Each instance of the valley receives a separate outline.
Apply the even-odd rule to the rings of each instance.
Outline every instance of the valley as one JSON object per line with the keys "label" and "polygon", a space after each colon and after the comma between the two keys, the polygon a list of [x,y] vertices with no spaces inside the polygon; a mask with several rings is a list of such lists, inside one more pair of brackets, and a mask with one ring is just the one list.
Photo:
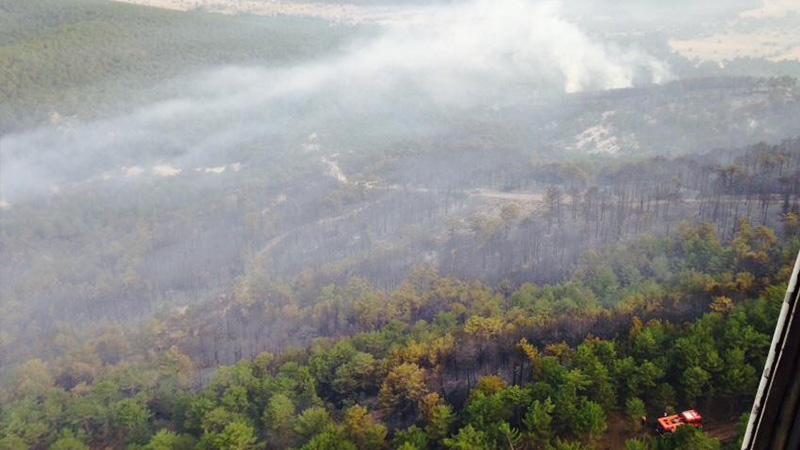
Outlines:
{"label": "valley", "polygon": [[[523,450],[732,450],[741,438],[800,241],[800,86],[793,0],[711,2],[482,0],[393,2],[388,0],[320,1],[146,0],[0,0],[0,450],[84,449]],[[655,418],[691,409],[702,412],[705,428],[683,427],[662,437],[654,432]]]}

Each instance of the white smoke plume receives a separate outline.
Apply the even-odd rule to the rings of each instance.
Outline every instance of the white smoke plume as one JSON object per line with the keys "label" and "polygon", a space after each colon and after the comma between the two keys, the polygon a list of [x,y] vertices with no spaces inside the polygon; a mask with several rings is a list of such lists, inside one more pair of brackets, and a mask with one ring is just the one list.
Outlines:
{"label": "white smoke plume", "polygon": [[662,82],[671,76],[666,65],[639,50],[596,40],[562,17],[558,2],[534,3],[522,0],[478,0],[470,3],[425,8],[401,21],[388,23],[377,37],[356,44],[340,55],[285,68],[225,67],[196,76],[185,83],[186,88],[172,98],[108,119],[65,127],[49,127],[0,137],[0,186],[3,198],[13,203],[28,194],[49,191],[51,185],[85,180],[122,167],[157,167],[150,172],[161,173],[159,167],[170,167],[172,176],[190,172],[192,167],[233,163],[223,160],[229,149],[258,142],[268,147],[301,139],[310,132],[325,127],[368,127],[413,135],[417,127],[438,127],[427,119],[429,112],[526,101],[536,96],[558,96],[582,91],[624,88],[639,83]]}

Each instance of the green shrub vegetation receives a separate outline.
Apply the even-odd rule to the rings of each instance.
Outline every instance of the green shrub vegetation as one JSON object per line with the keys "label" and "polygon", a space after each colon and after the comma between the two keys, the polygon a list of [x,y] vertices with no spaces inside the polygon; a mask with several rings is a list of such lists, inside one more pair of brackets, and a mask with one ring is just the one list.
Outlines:
{"label": "green shrub vegetation", "polygon": [[159,93],[147,89],[170,78],[222,64],[271,64],[301,60],[336,45],[348,30],[320,21],[305,19],[228,16],[198,12],[185,13],[100,0],[0,0],[0,133],[45,122],[53,112],[63,116],[98,117],[120,105],[132,106],[143,100],[157,100]]}
{"label": "green shrub vegetation", "polygon": [[719,449],[722,444],[704,432],[686,428],[660,439],[639,421],[645,413],[651,416],[687,407],[728,412],[716,420],[737,422],[736,415],[746,412],[753,396],[799,239],[778,240],[771,229],[742,222],[734,239],[722,242],[707,225],[683,226],[665,239],[646,238],[586,255],[570,280],[550,286],[525,285],[498,293],[481,284],[445,278],[427,269],[417,269],[397,291],[381,297],[363,282],[343,290],[336,308],[315,306],[317,321],[338,320],[352,323],[349,336],[318,339],[308,348],[261,355],[230,366],[200,370],[184,340],[163,341],[151,326],[128,334],[128,344],[140,358],[100,358],[110,343],[92,342],[51,361],[31,360],[19,365],[4,383],[0,399],[0,448],[48,448],[235,449],[276,448],[329,449],[588,449],[600,447],[612,432],[611,417],[619,418],[628,449]]}

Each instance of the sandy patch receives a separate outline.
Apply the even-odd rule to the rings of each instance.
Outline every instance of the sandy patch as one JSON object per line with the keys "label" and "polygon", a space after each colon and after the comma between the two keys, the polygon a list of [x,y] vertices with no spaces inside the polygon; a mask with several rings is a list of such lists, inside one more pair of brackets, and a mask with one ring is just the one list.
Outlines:
{"label": "sandy patch", "polygon": [[331,21],[352,23],[382,21],[391,16],[387,10],[383,10],[371,8],[368,10],[354,5],[343,4],[291,3],[287,2],[264,0],[110,0],[116,2],[133,4],[164,9],[180,11],[202,10],[208,12],[232,15],[237,14],[249,14],[265,16],[289,16],[312,17]]}
{"label": "sandy patch", "polygon": [[800,0],[763,0],[762,5],[758,8],[742,12],[739,16],[743,18],[758,18],[762,19],[767,18],[783,18],[790,14],[800,14]]}
{"label": "sandy patch", "polygon": [[763,30],[748,32],[724,32],[701,38],[686,40],[670,40],[669,43],[673,51],[681,54],[692,60],[701,60],[721,62],[741,57],[764,58],[771,61],[800,60],[800,29],[792,30]]}
{"label": "sandy patch", "polygon": [[222,166],[211,167],[199,168],[195,168],[196,173],[197,172],[206,173],[217,174],[221,174],[225,172],[227,168],[228,167],[224,165]]}
{"label": "sandy patch", "polygon": [[328,159],[323,157],[321,161],[328,166],[328,174],[340,182],[344,184],[348,184],[348,179],[340,167],[337,162]]}
{"label": "sandy patch", "polygon": [[131,167],[125,167],[123,168],[123,172],[126,177],[136,177],[142,174],[145,171],[141,167],[135,166]]}
{"label": "sandy patch", "polygon": [[693,60],[702,61],[711,61],[720,63],[738,58],[762,58],[775,62],[800,60],[800,0],[764,0],[759,8],[744,11],[739,14],[738,18],[707,34],[689,39],[673,39],[668,42],[672,50]]}
{"label": "sandy patch", "polygon": [[169,165],[157,165],[152,168],[152,174],[156,176],[163,177],[171,177],[180,174],[182,170]]}
{"label": "sandy patch", "polygon": [[576,148],[589,154],[617,154],[620,150],[620,145],[616,136],[613,135],[613,131],[607,125],[596,125],[586,129],[575,137],[576,143]]}

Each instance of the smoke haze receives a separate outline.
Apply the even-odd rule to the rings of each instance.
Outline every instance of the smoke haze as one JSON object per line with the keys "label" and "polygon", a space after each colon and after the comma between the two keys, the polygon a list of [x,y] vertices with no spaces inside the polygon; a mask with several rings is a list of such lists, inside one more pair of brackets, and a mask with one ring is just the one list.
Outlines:
{"label": "smoke haze", "polygon": [[240,146],[258,143],[268,151],[294,150],[306,136],[333,123],[345,128],[380,127],[392,133],[412,135],[448,125],[428,120],[435,112],[530,102],[585,91],[625,88],[638,84],[659,83],[672,78],[668,65],[638,48],[592,38],[562,16],[558,2],[531,3],[520,0],[482,1],[420,9],[411,19],[387,24],[376,36],[361,38],[338,56],[282,68],[248,67],[223,67],[181,80],[182,88],[178,95],[125,114],[89,123],[74,121],[1,137],[3,198],[13,204],[27,195],[49,193],[58,185],[110,177],[118,171],[133,167],[147,169],[143,175],[180,175],[177,171],[240,162],[232,159]]}

